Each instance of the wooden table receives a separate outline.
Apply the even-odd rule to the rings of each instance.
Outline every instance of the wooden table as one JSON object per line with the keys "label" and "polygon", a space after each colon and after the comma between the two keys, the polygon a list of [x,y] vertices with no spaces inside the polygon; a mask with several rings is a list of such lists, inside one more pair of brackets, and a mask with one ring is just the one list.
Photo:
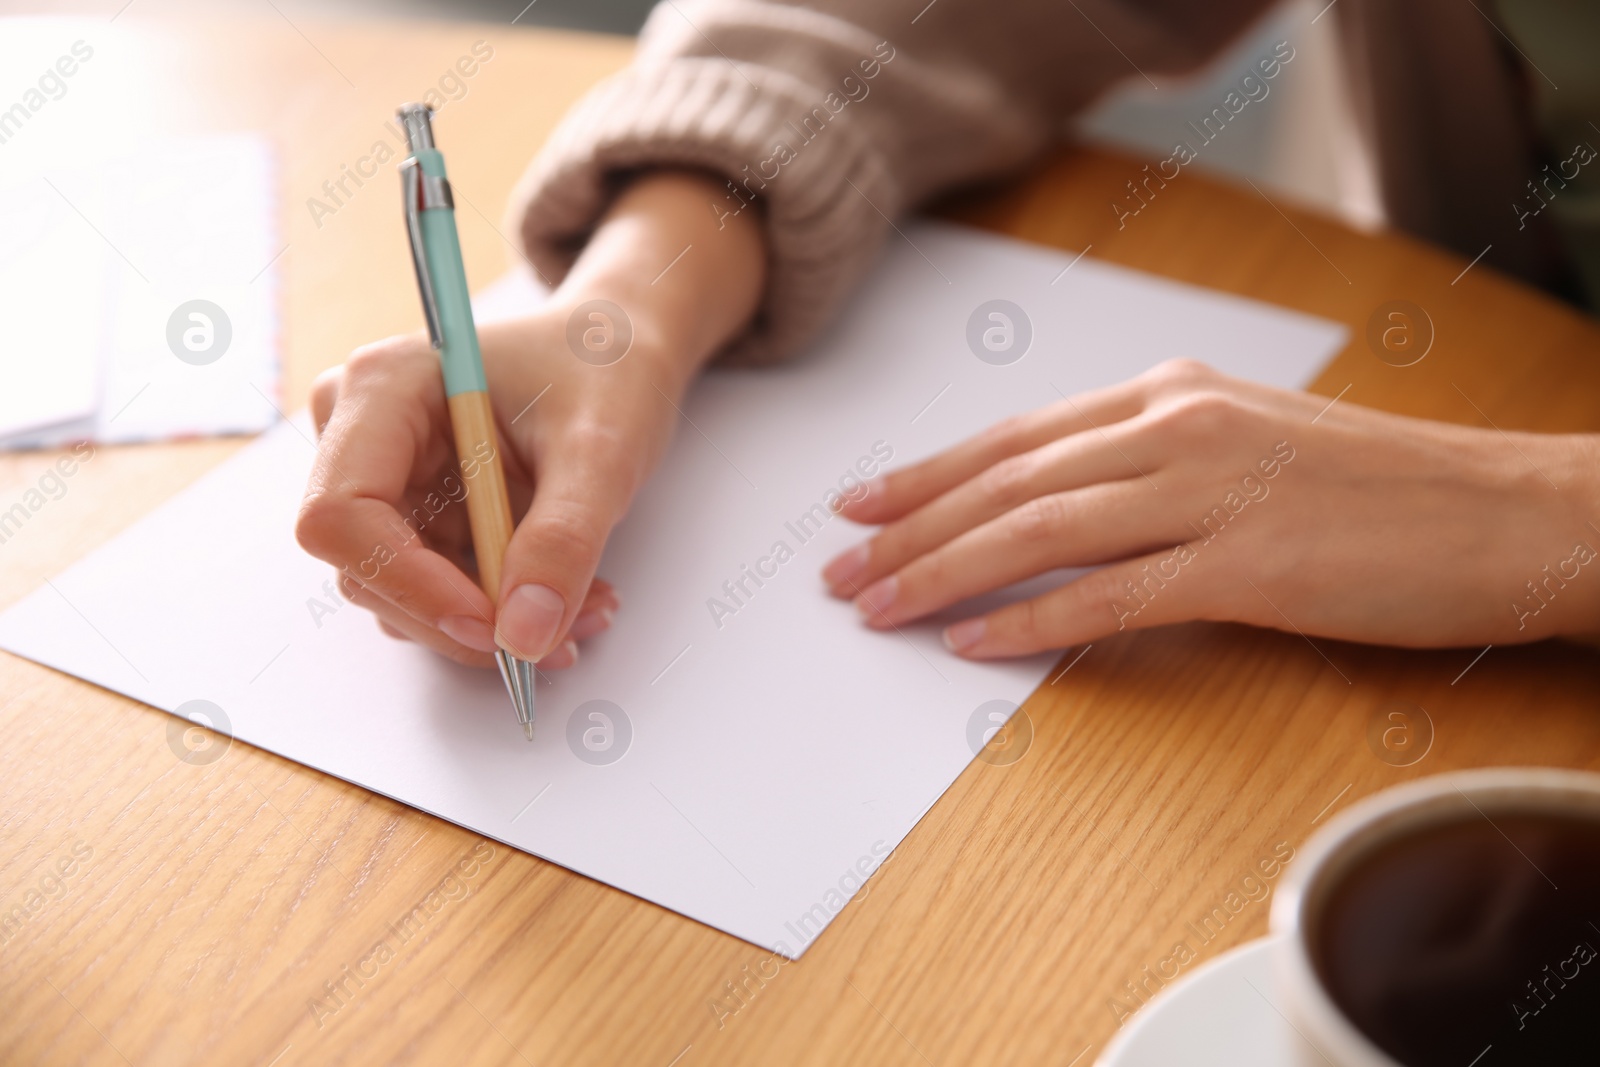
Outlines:
{"label": "wooden table", "polygon": [[[1138,1001],[1186,938],[1197,963],[1265,931],[1269,902],[1242,895],[1257,862],[1298,847],[1328,813],[1389,784],[1448,769],[1513,762],[1600,768],[1600,675],[1595,654],[1560,645],[1412,653],[1326,642],[1226,625],[1191,625],[1103,640],[1025,706],[1036,734],[1026,758],[1007,767],[975,761],[801,962],[780,965],[748,944],[504,846],[480,849],[463,897],[447,901],[380,965],[370,948],[480,845],[476,835],[240,743],[208,766],[179,762],[167,744],[169,716],[11,656],[0,656],[0,904],[24,914],[0,944],[0,1062],[97,1064],[528,1063],[1089,1064]],[[503,270],[509,254],[499,213],[526,158],[581,90],[628,59],[626,40],[451,24],[219,23],[194,14],[163,24],[155,4],[78,28],[59,27],[62,49],[81,36],[98,49],[38,136],[73,107],[137,110],[155,130],[266,129],[281,149],[286,406],[301,406],[313,376],[363,341],[421,325],[388,174],[315,224],[305,202],[382,137],[394,101],[418,96],[482,39],[495,50],[444,112],[469,274],[481,284]],[[1122,231],[1107,205],[1139,167],[1125,158],[1066,152],[1011,187],[952,205],[950,214],[994,229],[1347,322],[1354,339],[1315,386],[1353,402],[1472,424],[1600,431],[1600,332],[1592,322],[1478,265],[1457,280],[1467,262],[1395,236],[1370,236],[1188,171]],[[0,549],[0,604],[11,603],[238,449],[232,440],[103,450],[73,478],[68,494]],[[1369,315],[1392,298],[1426,307],[1438,339],[1422,363],[1402,369],[1381,362],[1363,340]],[[1404,769],[1378,759],[1367,740],[1369,722],[1395,704],[1425,708],[1436,734],[1425,759]],[[52,456],[0,457],[0,506],[35,482]],[[1203,945],[1187,925],[1237,902],[1218,935]]]}

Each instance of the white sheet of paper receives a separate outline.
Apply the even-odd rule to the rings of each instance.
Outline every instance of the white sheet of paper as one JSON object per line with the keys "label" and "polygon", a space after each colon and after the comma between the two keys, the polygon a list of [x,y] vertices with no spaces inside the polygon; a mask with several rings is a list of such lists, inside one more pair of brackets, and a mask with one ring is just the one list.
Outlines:
{"label": "white sheet of paper", "polygon": [[[1054,657],[990,664],[967,663],[945,652],[931,623],[880,634],[860,627],[850,606],[823,594],[818,568],[863,534],[841,518],[820,519],[815,533],[796,524],[875,451],[899,465],[947,446],[999,419],[1186,353],[1235,374],[1285,386],[1302,385],[1345,341],[1343,326],[1107,265],[1062,253],[926,221],[899,237],[839,321],[804,358],[776,369],[711,372],[695,389],[668,457],[610,543],[601,568],[624,602],[613,630],[586,644],[580,666],[541,683],[537,740],[525,742],[497,675],[455,667],[415,646],[385,638],[365,613],[330,596],[329,571],[296,548],[290,530],[313,453],[303,425],[284,424],[0,617],[0,646],[167,710],[201,698],[221,707],[233,735],[560,864],[775,951],[798,956],[972,759],[973,714],[988,701],[1023,702]],[[1033,325],[1028,354],[1006,367],[980,361],[967,346],[968,315],[996,296],[1020,304]],[[499,311],[538,299],[529,283],[513,279],[494,295]],[[734,602],[724,588],[750,566],[767,573]],[[793,558],[762,563],[782,541]],[[712,597],[738,609],[716,620]]]}
{"label": "white sheet of paper", "polygon": [[[0,348],[0,447],[51,447],[82,438],[111,443],[261,431],[277,420],[277,231],[271,150],[263,138],[250,134],[229,134],[154,144],[139,155],[30,179],[0,199],[0,314],[18,343]],[[180,360],[169,345],[168,321],[183,304],[204,299],[221,309],[223,319],[207,315],[213,343],[225,328],[232,337],[212,362]],[[185,327],[206,324],[180,315]]]}

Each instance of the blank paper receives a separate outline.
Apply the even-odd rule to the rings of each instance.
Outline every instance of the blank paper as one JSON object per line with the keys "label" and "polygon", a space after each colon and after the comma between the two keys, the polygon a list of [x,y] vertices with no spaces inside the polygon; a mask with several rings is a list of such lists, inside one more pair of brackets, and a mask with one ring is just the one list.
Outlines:
{"label": "blank paper", "polygon": [[[1054,657],[991,664],[966,663],[944,650],[932,623],[879,634],[859,626],[851,606],[825,596],[818,569],[864,533],[818,507],[862,469],[901,465],[952,444],[1004,416],[1129,377],[1173,355],[1193,356],[1231,373],[1282,386],[1302,386],[1345,341],[1341,325],[958,227],[919,222],[891,240],[880,262],[837,323],[801,358],[777,369],[713,371],[695,388],[666,459],[610,543],[599,573],[616,585],[623,603],[613,630],[587,643],[577,669],[548,674],[539,688],[537,740],[525,742],[498,675],[455,667],[418,647],[383,637],[369,615],[330,596],[330,571],[298,550],[290,533],[313,453],[304,421],[282,425],[0,617],[0,646],[170,711],[194,699],[214,702],[236,737],[399,800],[773,950],[797,957],[975,756],[968,737],[975,713],[992,701],[1020,704],[1041,680]],[[978,358],[967,337],[974,310],[997,298],[1021,308],[1032,328],[1026,355],[1008,364]],[[532,285],[517,277],[498,286],[492,302],[500,312],[538,299]]]}

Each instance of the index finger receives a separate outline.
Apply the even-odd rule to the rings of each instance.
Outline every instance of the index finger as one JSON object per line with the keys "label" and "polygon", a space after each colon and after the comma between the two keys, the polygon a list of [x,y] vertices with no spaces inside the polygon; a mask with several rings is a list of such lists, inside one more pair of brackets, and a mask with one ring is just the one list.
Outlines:
{"label": "index finger", "polygon": [[426,507],[407,509],[406,497],[417,469],[443,469],[437,492],[444,506],[459,506],[469,489],[449,460],[453,453],[442,429],[446,416],[442,381],[432,352],[418,350],[409,341],[387,343],[360,351],[349,361],[334,409],[317,448],[317,458],[295,528],[297,540],[311,554],[335,566],[350,581],[372,591],[426,625],[435,627],[445,618],[465,616],[492,626],[493,605],[471,577],[444,556],[428,547],[421,536],[437,515]]}

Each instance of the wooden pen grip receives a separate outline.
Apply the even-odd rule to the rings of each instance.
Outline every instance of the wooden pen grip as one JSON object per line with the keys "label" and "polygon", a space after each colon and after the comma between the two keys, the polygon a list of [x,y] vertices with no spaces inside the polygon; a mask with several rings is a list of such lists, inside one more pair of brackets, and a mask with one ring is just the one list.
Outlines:
{"label": "wooden pen grip", "polygon": [[508,492],[488,393],[473,391],[447,397],[460,469],[467,489],[465,498],[481,586],[492,601],[497,603],[502,579],[503,560],[513,529]]}

